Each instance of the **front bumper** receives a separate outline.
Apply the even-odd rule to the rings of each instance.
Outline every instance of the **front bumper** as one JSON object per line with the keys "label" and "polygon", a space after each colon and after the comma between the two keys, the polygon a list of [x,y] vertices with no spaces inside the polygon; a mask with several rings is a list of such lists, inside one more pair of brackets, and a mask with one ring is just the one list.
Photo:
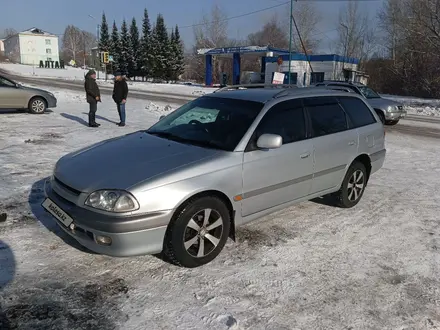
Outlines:
{"label": "front bumper", "polygon": [[385,111],[385,119],[388,121],[393,121],[402,119],[406,117],[407,113],[407,111],[402,109],[403,110],[395,111],[391,112]]}
{"label": "front bumper", "polygon": [[[117,257],[121,257],[150,254],[155,254],[161,252],[163,247],[163,242],[168,224],[172,215],[172,211],[157,212],[140,216],[119,217],[106,215],[101,213],[94,212],[78,206],[64,198],[53,189],[50,181],[46,181],[44,189],[46,196],[74,220],[72,227],[67,227],[54,217],[55,220],[61,229],[76,240],[83,246],[97,253]],[[103,245],[97,243],[97,236],[103,236],[111,238],[111,245]]]}
{"label": "front bumper", "polygon": [[57,99],[54,97],[48,97],[47,100],[47,108],[56,108],[57,106]]}

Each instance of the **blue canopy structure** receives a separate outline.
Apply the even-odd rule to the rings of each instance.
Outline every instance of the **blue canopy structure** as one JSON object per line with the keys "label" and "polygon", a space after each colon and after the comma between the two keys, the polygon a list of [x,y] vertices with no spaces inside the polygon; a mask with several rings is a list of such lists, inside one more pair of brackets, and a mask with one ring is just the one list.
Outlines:
{"label": "blue canopy structure", "polygon": [[240,70],[241,54],[247,54],[262,55],[261,72],[264,72],[266,63],[265,60],[268,53],[273,53],[272,57],[273,56],[285,55],[289,55],[289,51],[282,49],[275,48],[268,46],[245,46],[241,47],[210,48],[198,49],[197,52],[198,55],[204,55],[206,59],[205,76],[205,83],[208,87],[212,85],[212,56],[225,55],[232,55],[233,59],[233,73],[232,80],[233,84],[240,84]]}

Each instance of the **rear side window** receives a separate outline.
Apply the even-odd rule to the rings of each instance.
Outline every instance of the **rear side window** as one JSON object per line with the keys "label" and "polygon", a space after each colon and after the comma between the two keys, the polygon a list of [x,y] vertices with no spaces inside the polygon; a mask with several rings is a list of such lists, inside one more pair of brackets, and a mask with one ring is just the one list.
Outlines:
{"label": "rear side window", "polygon": [[348,115],[352,123],[354,128],[361,127],[372,124],[376,123],[376,120],[370,110],[363,101],[353,97],[339,97],[339,101]]}
{"label": "rear side window", "polygon": [[338,133],[347,130],[347,119],[344,111],[339,104],[337,99],[334,97],[317,97],[313,98],[304,98],[304,104],[310,116],[313,132],[315,137]]}

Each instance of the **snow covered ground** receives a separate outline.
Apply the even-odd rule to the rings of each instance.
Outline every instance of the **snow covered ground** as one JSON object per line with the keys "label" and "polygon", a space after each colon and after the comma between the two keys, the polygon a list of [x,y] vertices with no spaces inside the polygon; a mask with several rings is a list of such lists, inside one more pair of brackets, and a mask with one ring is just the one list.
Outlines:
{"label": "snow covered ground", "polygon": [[[29,65],[25,65],[8,63],[0,63],[0,69],[3,69],[15,74],[24,76],[65,80],[75,81],[76,80],[84,81],[84,77],[88,70],[68,66],[64,69],[50,69],[35,67]],[[182,95],[190,95],[199,96],[204,94],[213,92],[216,88],[212,88],[200,86],[192,86],[181,84],[150,83],[137,81],[129,82],[129,88],[134,90],[167,93]],[[105,75],[101,71],[98,83],[103,86],[113,86],[112,75],[108,74],[108,81],[104,80]]]}
{"label": "snow covered ground", "polygon": [[440,99],[426,99],[413,97],[397,96],[384,94],[380,96],[382,96],[396,101],[402,103],[409,114],[423,115],[430,116],[440,116]]}
{"label": "snow covered ground", "polygon": [[129,125],[125,128],[116,127],[117,114],[111,101],[105,99],[98,109],[99,130],[84,126],[87,108],[82,95],[63,91],[54,91],[59,99],[59,108],[42,116],[22,113],[0,113],[2,128],[0,132],[0,328],[41,329],[243,329],[438,329],[440,325],[440,208],[438,189],[440,174],[440,147],[438,140],[424,139],[392,132],[386,134],[388,153],[384,168],[372,177],[363,199],[357,207],[347,210],[327,206],[319,201],[302,203],[237,230],[238,243],[230,242],[217,259],[202,268],[182,269],[166,263],[153,256],[115,258],[87,253],[63,234],[41,207],[43,182],[50,174],[57,159],[66,153],[103,139],[116,136],[150,126],[165,110],[166,104],[148,105],[143,101],[131,100],[127,107]]}

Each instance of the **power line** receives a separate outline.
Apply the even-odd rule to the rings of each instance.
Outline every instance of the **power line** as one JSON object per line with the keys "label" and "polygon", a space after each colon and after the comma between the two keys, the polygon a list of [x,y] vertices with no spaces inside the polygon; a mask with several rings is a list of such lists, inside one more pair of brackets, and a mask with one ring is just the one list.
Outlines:
{"label": "power line", "polygon": [[179,29],[189,28],[194,27],[206,25],[213,23],[220,22],[228,21],[230,20],[248,16],[258,13],[271,10],[279,7],[284,6],[290,3],[290,1],[288,1],[280,4],[253,11],[238,15],[229,17],[223,19],[201,23],[191,25],[183,26],[178,26]]}

